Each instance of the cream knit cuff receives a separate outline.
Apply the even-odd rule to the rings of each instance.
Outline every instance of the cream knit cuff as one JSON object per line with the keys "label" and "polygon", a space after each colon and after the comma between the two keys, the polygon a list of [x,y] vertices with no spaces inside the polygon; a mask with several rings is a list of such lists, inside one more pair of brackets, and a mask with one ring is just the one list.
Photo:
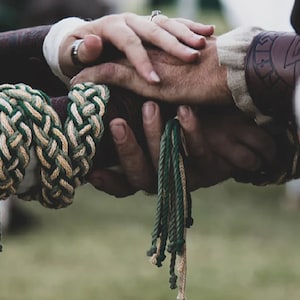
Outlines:
{"label": "cream knit cuff", "polygon": [[44,41],[43,46],[43,53],[46,60],[53,73],[62,81],[68,86],[71,78],[64,75],[61,70],[59,63],[59,50],[61,43],[67,34],[68,34],[80,26],[87,22],[82,19],[74,17],[70,17],[62,20],[52,26]]}
{"label": "cream knit cuff", "polygon": [[250,44],[254,37],[264,30],[260,28],[254,27],[240,27],[222,35],[217,38],[217,48],[219,59],[219,64],[227,67],[227,80],[228,86],[231,92],[236,105],[241,110],[248,115],[254,118],[258,124],[261,124],[270,121],[270,117],[263,115],[256,106],[255,106],[247,88],[245,76],[245,57]]}

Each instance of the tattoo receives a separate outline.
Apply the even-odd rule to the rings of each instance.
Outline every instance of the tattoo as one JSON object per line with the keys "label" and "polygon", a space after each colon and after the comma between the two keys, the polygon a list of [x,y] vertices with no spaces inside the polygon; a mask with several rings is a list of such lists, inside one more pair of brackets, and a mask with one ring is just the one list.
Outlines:
{"label": "tattoo", "polygon": [[245,64],[246,80],[249,92],[256,106],[264,113],[285,121],[290,120],[293,114],[293,104],[292,106],[293,93],[296,81],[300,74],[300,36],[293,33],[263,32],[256,37],[251,44],[246,57]]}

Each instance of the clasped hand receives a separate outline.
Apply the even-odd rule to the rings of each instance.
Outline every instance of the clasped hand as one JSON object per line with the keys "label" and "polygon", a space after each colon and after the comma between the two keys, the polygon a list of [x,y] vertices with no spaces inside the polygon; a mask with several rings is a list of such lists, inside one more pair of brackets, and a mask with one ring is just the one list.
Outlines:
{"label": "clasped hand", "polygon": [[[227,85],[226,68],[219,65],[215,37],[203,39],[212,35],[214,28],[183,19],[170,19],[161,15],[154,18],[154,22],[150,22],[147,18],[125,13],[127,14],[108,16],[89,23],[79,28],[65,39],[62,49],[69,49],[60,53],[61,68],[68,77],[76,76],[72,79],[71,84],[87,81],[117,85],[149,98],[178,104],[177,114],[185,139],[188,152],[187,169],[188,186],[190,190],[210,186],[234,176],[235,171],[253,172],[260,169],[263,164],[272,162],[275,156],[275,146],[271,137],[234,107],[232,97]],[[142,113],[144,130],[147,141],[149,157],[136,141],[133,131],[123,119],[115,119],[110,122],[110,128],[122,168],[122,173],[106,169],[94,169],[87,178],[96,188],[118,197],[128,196],[140,189],[155,194],[157,187],[157,173],[159,154],[159,145],[164,126],[159,105],[155,102],[149,101],[143,105]],[[81,63],[89,65],[79,73],[72,63],[69,53],[72,42],[80,37],[85,40],[78,53]],[[121,54],[113,60],[104,55],[107,43],[115,47]],[[208,104],[219,109],[207,109]],[[143,42],[152,45],[145,49]],[[96,64],[101,56],[102,64]]]}

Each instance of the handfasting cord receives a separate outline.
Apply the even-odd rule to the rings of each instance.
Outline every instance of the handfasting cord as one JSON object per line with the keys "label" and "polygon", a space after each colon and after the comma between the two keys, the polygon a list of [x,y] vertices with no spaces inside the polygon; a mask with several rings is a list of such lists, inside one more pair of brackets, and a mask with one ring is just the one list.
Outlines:
{"label": "handfasting cord", "polygon": [[105,111],[105,107],[109,97],[109,92],[106,86],[89,83],[75,85],[68,95],[71,101],[68,106],[68,117],[63,128],[57,114],[51,106],[49,97],[40,91],[35,90],[24,84],[8,85],[0,85],[0,198],[5,198],[12,194],[16,194],[18,185],[22,181],[30,159],[29,152],[32,146],[40,164],[41,185],[27,195],[20,195],[23,200],[37,199],[45,206],[51,208],[62,208],[72,203],[76,187],[83,183],[84,177],[91,168],[92,159],[96,151],[96,145],[100,140],[104,130],[102,120]]}
{"label": "handfasting cord", "polygon": [[[30,150],[34,149],[40,168],[40,185],[33,189],[27,194],[18,195],[21,199],[28,200],[37,199],[44,206],[50,208],[62,208],[70,205],[73,201],[75,189],[85,182],[85,177],[91,168],[96,152],[96,146],[100,141],[104,131],[103,117],[105,113],[109,97],[109,89],[104,85],[95,85],[91,83],[77,84],[71,89],[68,95],[67,118],[62,126],[60,118],[51,105],[50,99],[47,95],[24,84],[10,84],[0,85],[0,198],[5,199],[11,194],[16,194],[19,185],[24,178],[26,169],[30,160]],[[160,267],[165,258],[165,249],[171,254],[170,273],[170,287],[175,290],[177,278],[175,270],[176,258],[179,257],[178,267],[179,283],[178,300],[185,300],[186,262],[186,229],[192,225],[191,210],[191,198],[186,185],[186,179],[184,167],[184,153],[181,141],[180,125],[177,119],[170,119],[167,123],[161,142],[158,177],[158,197],[156,221],[152,236],[152,246],[148,253],[152,258],[152,262]]]}
{"label": "handfasting cord", "polygon": [[166,249],[171,254],[170,265],[170,288],[175,290],[176,286],[177,276],[175,272],[176,257],[178,256],[179,260],[177,269],[179,277],[178,300],[185,300],[186,276],[186,269],[187,265],[186,258],[186,229],[192,225],[193,221],[191,214],[191,196],[187,189],[184,162],[185,153],[181,143],[180,125],[178,119],[172,119],[167,122],[163,135],[161,139],[158,176],[158,196],[156,216],[154,227],[152,234],[152,244],[150,249],[146,254],[151,257],[151,262],[160,268],[166,257],[165,252]]}

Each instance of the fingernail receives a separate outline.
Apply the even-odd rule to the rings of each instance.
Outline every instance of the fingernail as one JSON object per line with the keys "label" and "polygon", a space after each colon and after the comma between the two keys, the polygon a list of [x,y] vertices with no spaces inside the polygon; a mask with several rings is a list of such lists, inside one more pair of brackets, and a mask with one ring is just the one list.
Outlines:
{"label": "fingernail", "polygon": [[154,103],[150,102],[146,102],[143,106],[142,108],[143,118],[144,121],[150,123],[152,121],[155,114],[156,108]]}
{"label": "fingernail", "polygon": [[123,143],[126,138],[126,130],[124,125],[122,124],[112,124],[111,123],[110,128],[114,141],[117,143]]}
{"label": "fingernail", "polygon": [[190,113],[190,107],[185,105],[181,105],[180,107],[179,105],[178,112],[178,117],[183,121],[187,121],[189,119]]}
{"label": "fingernail", "polygon": [[192,55],[200,55],[200,52],[198,50],[187,47],[186,46],[186,50],[187,54]]}
{"label": "fingernail", "polygon": [[206,40],[203,36],[196,34],[194,34],[193,39],[199,41],[205,40],[204,41]]}
{"label": "fingernail", "polygon": [[155,71],[151,71],[150,76],[151,81],[158,83],[161,81],[159,76],[158,75]]}
{"label": "fingernail", "polygon": [[70,81],[70,85],[73,86],[75,81],[76,81],[76,76],[72,77],[72,79]]}

